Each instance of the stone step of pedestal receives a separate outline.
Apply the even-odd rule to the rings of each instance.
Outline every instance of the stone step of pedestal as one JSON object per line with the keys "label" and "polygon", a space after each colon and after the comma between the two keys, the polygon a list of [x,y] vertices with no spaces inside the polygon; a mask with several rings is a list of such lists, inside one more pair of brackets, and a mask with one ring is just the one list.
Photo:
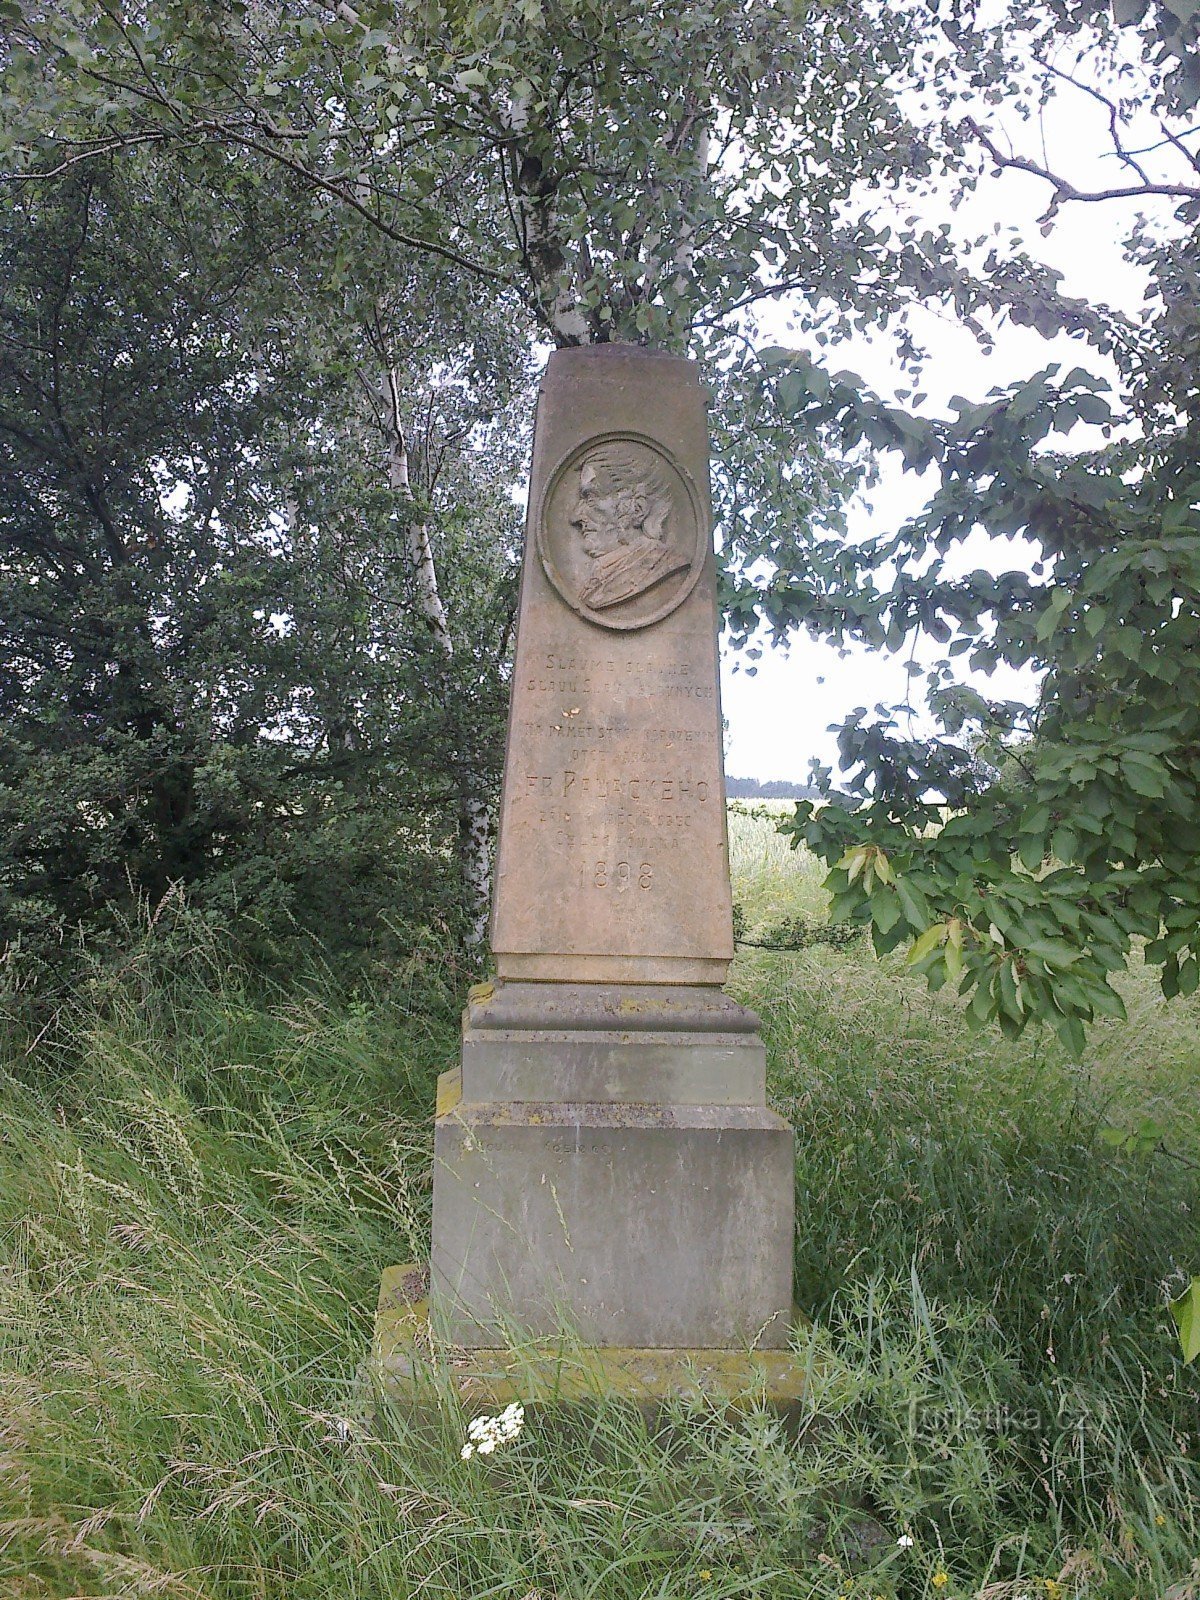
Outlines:
{"label": "stone step of pedestal", "polygon": [[761,1024],[758,1015],[718,988],[678,984],[537,982],[494,980],[471,987],[463,1025],[476,1030],[531,1030],[588,1031],[719,1033],[757,1033]]}
{"label": "stone step of pedestal", "polygon": [[449,1388],[463,1403],[495,1409],[515,1401],[534,1408],[583,1406],[618,1395],[654,1415],[668,1400],[684,1400],[736,1410],[766,1404],[785,1416],[806,1411],[806,1397],[816,1358],[805,1321],[795,1312],[791,1333],[796,1349],[734,1349],[586,1347],[562,1338],[497,1348],[461,1349],[437,1341],[430,1323],[428,1271],[414,1263],[387,1269],[383,1272],[368,1375],[374,1387],[407,1411],[441,1416],[444,1393]]}
{"label": "stone step of pedestal", "polygon": [[765,1049],[756,1034],[716,1033],[477,1029],[465,1027],[462,1048],[462,1096],[470,1102],[547,1101],[760,1106],[765,1104]]}
{"label": "stone step of pedestal", "polygon": [[503,1345],[517,1328],[523,1336],[548,1337],[565,1329],[588,1345],[631,1348],[783,1348],[787,1343],[791,1315],[794,1161],[792,1128],[762,1106],[533,1102],[501,1104],[456,1100],[453,1085],[441,1083],[436,1128],[431,1308],[440,1332],[454,1344],[475,1348]]}

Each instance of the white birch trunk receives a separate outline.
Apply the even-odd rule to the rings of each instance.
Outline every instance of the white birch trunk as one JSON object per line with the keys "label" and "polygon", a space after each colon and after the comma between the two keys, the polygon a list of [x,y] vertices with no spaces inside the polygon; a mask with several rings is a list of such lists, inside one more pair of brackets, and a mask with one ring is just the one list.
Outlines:
{"label": "white birch trunk", "polygon": [[561,252],[550,228],[550,210],[540,197],[520,196],[526,223],[529,256],[537,269],[537,286],[542,296],[553,331],[564,346],[590,343],[590,331],[586,318],[580,310],[570,272],[562,261]]}
{"label": "white birch trunk", "polygon": [[504,123],[513,139],[513,185],[524,236],[524,248],[534,287],[543,307],[551,329],[560,345],[576,345],[592,343],[592,330],[578,303],[578,291],[555,224],[553,187],[542,184],[542,162],[525,140],[529,125],[529,99],[510,95],[503,110]]}
{"label": "white birch trunk", "polygon": [[468,941],[472,948],[482,947],[486,939],[489,914],[491,869],[492,817],[486,801],[462,792],[458,806],[458,840],[460,869],[468,898]]}
{"label": "white birch trunk", "polygon": [[408,504],[404,519],[405,538],[415,590],[417,608],[439,647],[448,659],[454,653],[446,612],[441,599],[427,524],[415,516],[415,502],[411,486],[409,454],[401,415],[397,372],[393,368],[387,373],[390,407],[387,424],[389,488]]}
{"label": "white birch trunk", "polygon": [[[387,375],[389,406],[385,426],[388,448],[388,479],[390,488],[405,501],[404,528],[418,612],[430,630],[433,640],[448,661],[453,655],[453,641],[439,589],[428,524],[415,515],[415,499],[412,492],[408,446],[401,411],[397,370],[390,368]],[[457,801],[458,857],[468,908],[468,943],[474,948],[485,943],[490,890],[491,815],[487,804],[471,793],[461,785]]]}

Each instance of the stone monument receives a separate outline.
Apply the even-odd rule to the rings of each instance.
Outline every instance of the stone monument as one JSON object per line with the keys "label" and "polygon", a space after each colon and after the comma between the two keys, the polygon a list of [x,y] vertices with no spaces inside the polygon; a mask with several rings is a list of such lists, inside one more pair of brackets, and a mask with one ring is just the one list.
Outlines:
{"label": "stone monument", "polygon": [[622,345],[560,351],[550,358],[538,402],[491,928],[497,980],[473,991],[464,1022],[461,1070],[442,1078],[436,1122],[430,1320],[456,1345],[487,1351],[522,1333],[544,1338],[569,1328],[592,1348],[652,1351],[778,1350],[788,1343],[792,1311],[793,1137],[789,1124],[765,1107],[765,1059],[755,1017],[721,990],[733,954],[704,392],[690,361]]}

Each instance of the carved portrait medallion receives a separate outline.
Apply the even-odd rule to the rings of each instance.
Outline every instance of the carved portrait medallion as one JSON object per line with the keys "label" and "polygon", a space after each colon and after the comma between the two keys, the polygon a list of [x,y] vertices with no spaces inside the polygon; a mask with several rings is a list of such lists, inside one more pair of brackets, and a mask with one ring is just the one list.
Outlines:
{"label": "carved portrait medallion", "polygon": [[569,454],[552,475],[537,520],[538,551],[548,579],[565,603],[583,618],[605,628],[624,630],[643,628],[666,617],[685,600],[699,576],[707,552],[708,532],[694,483],[662,447],[639,434],[610,433],[590,439]]}

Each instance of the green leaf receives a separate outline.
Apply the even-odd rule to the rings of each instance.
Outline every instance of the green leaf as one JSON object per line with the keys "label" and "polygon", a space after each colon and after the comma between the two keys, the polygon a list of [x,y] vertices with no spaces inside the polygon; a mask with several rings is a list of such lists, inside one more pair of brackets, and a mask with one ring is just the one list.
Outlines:
{"label": "green leaf", "polygon": [[1055,829],[1051,841],[1051,852],[1060,861],[1069,863],[1073,861],[1078,850],[1078,837],[1076,833],[1067,827],[1061,826]]}
{"label": "green leaf", "polygon": [[847,890],[834,896],[831,902],[830,911],[830,920],[835,923],[841,923],[849,919],[859,908],[863,903],[863,898],[861,892],[857,890]]}
{"label": "green leaf", "polygon": [[1045,834],[1049,827],[1051,814],[1049,806],[1039,805],[1026,810],[1022,815],[1019,831],[1021,835],[1034,835],[1040,840]]}
{"label": "green leaf", "polygon": [[877,894],[872,897],[870,904],[872,920],[882,933],[887,934],[901,918],[901,908],[894,894],[888,894]]}
{"label": "green leaf", "polygon": [[896,878],[895,886],[905,917],[911,926],[923,928],[928,926],[931,915],[927,900],[921,890],[911,883],[913,882],[902,875]]}
{"label": "green leaf", "polygon": [[1180,992],[1180,970],[1177,955],[1170,954],[1164,962],[1160,981],[1163,994],[1168,999],[1175,998]]}
{"label": "green leaf", "polygon": [[1038,643],[1045,643],[1055,631],[1070,602],[1070,591],[1064,587],[1057,587],[1052,591],[1049,601],[1038,622],[1035,635]]}
{"label": "green leaf", "polygon": [[1063,940],[1048,938],[1030,938],[1025,943],[1026,951],[1052,968],[1068,968],[1080,959],[1081,951],[1072,947]]}
{"label": "green leaf", "polygon": [[1200,1354],[1200,1277],[1194,1276],[1183,1293],[1171,1302],[1170,1309],[1178,1331],[1185,1364],[1190,1363]]}
{"label": "green leaf", "polygon": [[1098,395],[1082,395],[1075,398],[1075,410],[1080,420],[1086,423],[1101,425],[1112,420],[1112,411],[1106,402]]}
{"label": "green leaf", "polygon": [[1025,1012],[1023,987],[1017,979],[1011,960],[1005,959],[1000,962],[999,974],[1000,1008],[1016,1019],[1023,1019]]}
{"label": "green leaf", "polygon": [[916,965],[947,938],[947,925],[943,922],[935,924],[924,932],[914,943],[907,957],[907,964]]}
{"label": "green leaf", "polygon": [[981,984],[975,990],[966,1014],[968,1025],[973,1027],[981,1027],[991,1020],[997,1009],[997,1005],[989,989]]}
{"label": "green leaf", "polygon": [[1055,1025],[1060,1038],[1071,1054],[1077,1058],[1082,1055],[1086,1042],[1083,1026],[1080,1018],[1072,1013],[1059,1018]]}
{"label": "green leaf", "polygon": [[1002,1007],[997,1014],[997,1020],[1003,1035],[1010,1040],[1019,1038],[1023,1031],[1024,1023]]}
{"label": "green leaf", "polygon": [[1126,1020],[1126,1008],[1120,995],[1105,983],[1099,983],[1089,992],[1093,1009],[1098,1013],[1109,1016],[1121,1021]]}
{"label": "green leaf", "polygon": [[1042,835],[1022,834],[1019,840],[1018,853],[1022,865],[1031,873],[1036,873],[1042,867],[1044,859],[1044,839]]}
{"label": "green leaf", "polygon": [[1121,760],[1122,769],[1130,785],[1139,795],[1155,799],[1162,798],[1165,793],[1164,773],[1161,764],[1150,757],[1137,753],[1126,753]]}

